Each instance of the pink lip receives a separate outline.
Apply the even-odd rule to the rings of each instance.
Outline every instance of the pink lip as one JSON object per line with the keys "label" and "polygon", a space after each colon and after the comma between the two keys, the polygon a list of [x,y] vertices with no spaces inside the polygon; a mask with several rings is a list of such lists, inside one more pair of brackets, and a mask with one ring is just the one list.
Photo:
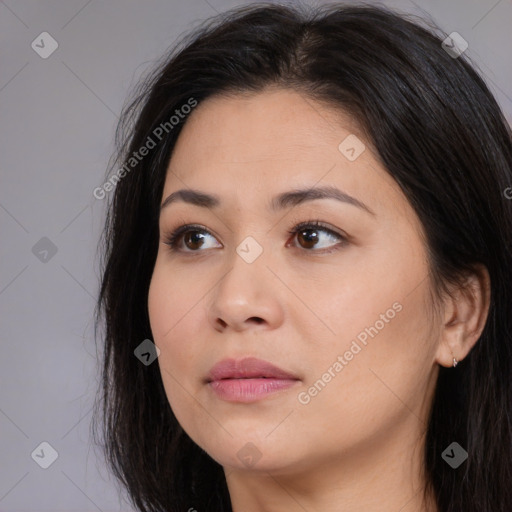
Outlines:
{"label": "pink lip", "polygon": [[210,388],[221,398],[228,401],[241,402],[251,402],[256,401],[272,393],[291,387],[300,380],[297,376],[285,371],[266,361],[251,357],[239,360],[226,359],[213,366],[206,380]]}

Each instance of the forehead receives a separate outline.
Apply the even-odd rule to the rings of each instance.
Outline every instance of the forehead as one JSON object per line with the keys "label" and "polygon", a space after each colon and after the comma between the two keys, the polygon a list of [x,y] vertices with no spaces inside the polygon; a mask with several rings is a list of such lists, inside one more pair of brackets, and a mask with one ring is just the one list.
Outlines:
{"label": "forehead", "polygon": [[180,153],[180,146],[194,147],[194,154],[186,157],[227,156],[230,160],[238,158],[242,161],[287,156],[325,153],[332,156],[337,154],[340,135],[359,132],[356,122],[342,112],[329,108],[295,90],[270,88],[262,92],[210,97],[202,102],[191,114],[182,131],[174,153]]}
{"label": "forehead", "polygon": [[[300,93],[289,89],[271,89],[256,93],[211,97],[201,103],[192,111],[179,136],[171,158],[164,188],[164,198],[176,190],[186,188],[203,189],[227,198],[234,195],[252,196],[256,195],[268,197],[285,190],[323,185],[333,185],[369,204],[373,204],[378,209],[383,200],[383,192],[393,195],[389,199],[395,203],[403,199],[396,183],[380,164],[370,144],[364,139],[356,122],[339,110],[331,108]],[[356,136],[366,148],[356,160],[350,162],[338,147],[349,136]]]}

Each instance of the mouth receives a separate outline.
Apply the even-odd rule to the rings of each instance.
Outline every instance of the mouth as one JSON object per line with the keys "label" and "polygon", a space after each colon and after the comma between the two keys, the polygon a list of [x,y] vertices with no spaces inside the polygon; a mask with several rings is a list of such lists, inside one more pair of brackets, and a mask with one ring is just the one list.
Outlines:
{"label": "mouth", "polygon": [[270,363],[256,358],[246,358],[241,360],[227,359],[216,364],[211,370],[205,382],[218,398],[232,402],[252,402],[260,400],[272,394],[278,393],[298,384],[300,380],[297,376]]}
{"label": "mouth", "polygon": [[252,402],[257,401],[277,392],[290,388],[300,381],[296,380],[284,379],[276,379],[263,377],[259,378],[225,379],[213,381],[208,384],[215,394],[221,399],[232,402]]}

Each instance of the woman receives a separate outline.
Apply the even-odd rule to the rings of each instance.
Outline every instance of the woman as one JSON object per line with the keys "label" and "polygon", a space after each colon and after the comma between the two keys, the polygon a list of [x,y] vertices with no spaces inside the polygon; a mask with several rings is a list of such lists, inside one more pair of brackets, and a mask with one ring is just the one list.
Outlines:
{"label": "woman", "polygon": [[113,196],[103,237],[104,267],[96,321],[103,312],[106,329],[102,388],[94,422],[102,428],[107,459],[139,511],[389,511],[490,512],[512,510],[512,339],[512,204],[504,192],[512,185],[512,136],[500,108],[484,83],[453,42],[384,7],[335,5],[312,10],[266,5],[240,8],[211,20],[184,39],[145,82],[136,99],[124,111]]}

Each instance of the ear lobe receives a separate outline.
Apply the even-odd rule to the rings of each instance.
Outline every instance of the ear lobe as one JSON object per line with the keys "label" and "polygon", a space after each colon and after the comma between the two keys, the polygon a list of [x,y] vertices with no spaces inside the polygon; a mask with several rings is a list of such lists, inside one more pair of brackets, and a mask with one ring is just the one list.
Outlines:
{"label": "ear lobe", "polygon": [[480,264],[475,266],[474,271],[468,275],[464,284],[452,291],[452,296],[446,296],[444,307],[444,325],[442,326],[438,349],[436,355],[436,361],[443,366],[449,367],[453,365],[454,358],[459,362],[464,359],[477,342],[484,328],[488,314],[490,302],[490,279],[489,274],[485,266]]}

